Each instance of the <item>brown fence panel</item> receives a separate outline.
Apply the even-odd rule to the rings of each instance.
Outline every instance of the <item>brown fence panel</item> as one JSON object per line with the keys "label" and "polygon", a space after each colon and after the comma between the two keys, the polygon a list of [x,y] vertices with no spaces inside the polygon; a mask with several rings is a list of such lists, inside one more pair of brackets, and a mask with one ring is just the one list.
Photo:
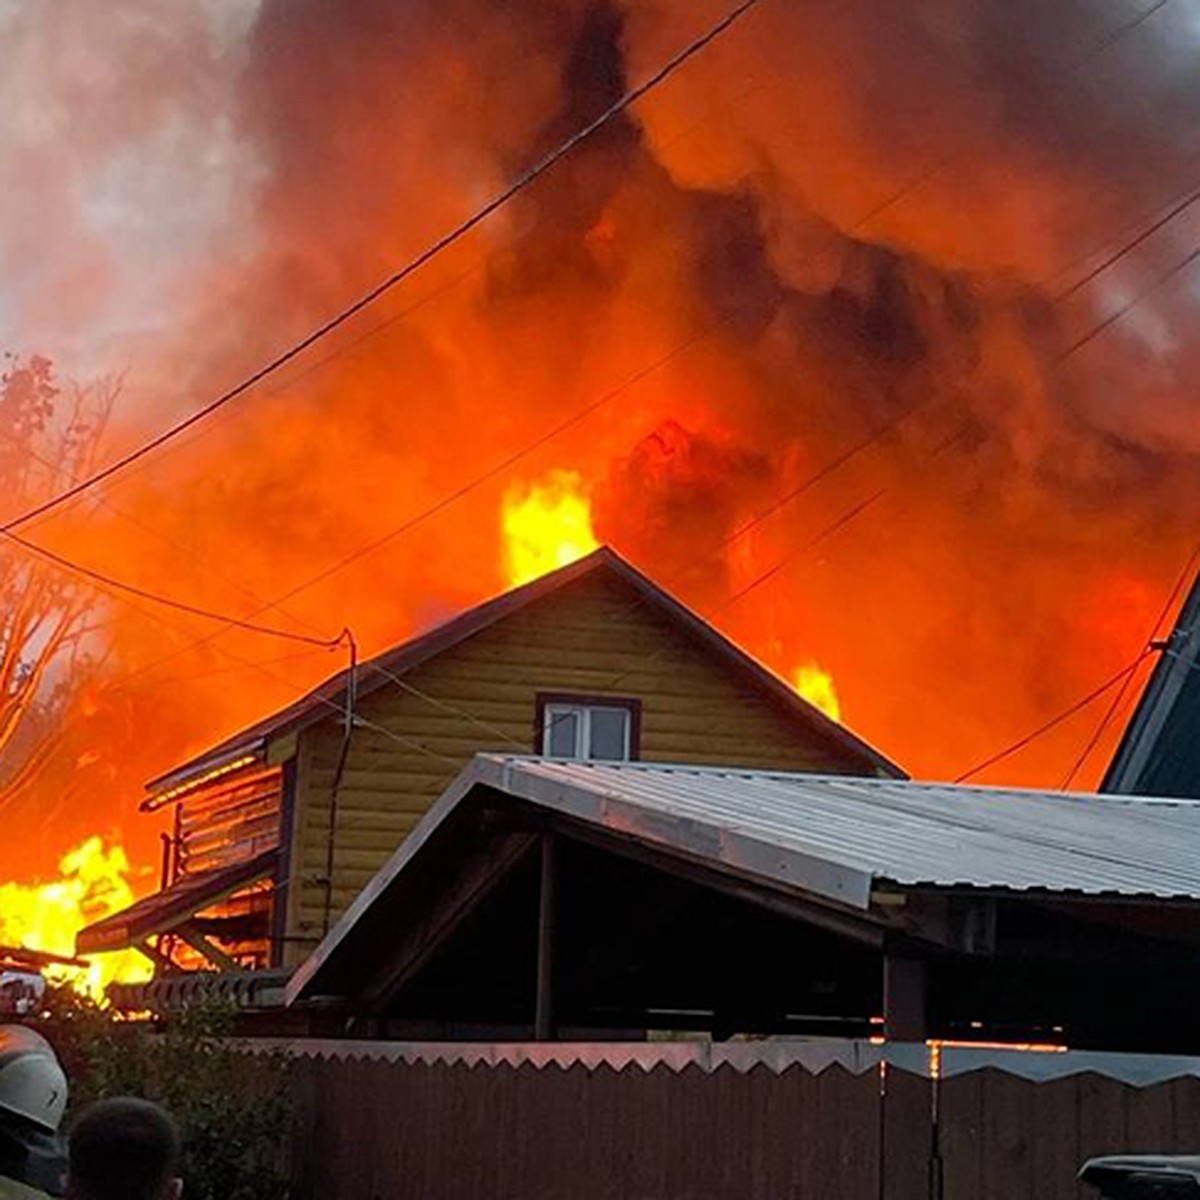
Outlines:
{"label": "brown fence panel", "polygon": [[881,1154],[882,1172],[881,1200],[930,1200],[933,1185],[932,1138],[933,1084],[929,1079],[889,1066],[885,1076]]}
{"label": "brown fence panel", "polygon": [[1084,1160],[1100,1155],[1130,1153],[1194,1153],[1200,1150],[1200,1081],[1188,1078],[1140,1088],[1090,1073],[1037,1083],[988,1068],[940,1082],[938,1142],[944,1165],[944,1200],[1011,1200],[1017,1196],[1040,1200],[1094,1200],[1094,1194],[1078,1185],[1077,1173]]}
{"label": "brown fence panel", "polygon": [[[626,1068],[462,1066],[309,1060],[298,1063],[293,1179],[295,1200],[400,1200],[433,1197],[478,1200],[515,1197],[551,1200],[879,1200],[883,1119],[877,1073],[855,1076],[835,1067],[813,1075],[796,1066],[778,1075],[760,1066],[745,1074],[724,1066],[715,1071]],[[917,1200],[916,1194],[893,1192],[888,1200]]]}

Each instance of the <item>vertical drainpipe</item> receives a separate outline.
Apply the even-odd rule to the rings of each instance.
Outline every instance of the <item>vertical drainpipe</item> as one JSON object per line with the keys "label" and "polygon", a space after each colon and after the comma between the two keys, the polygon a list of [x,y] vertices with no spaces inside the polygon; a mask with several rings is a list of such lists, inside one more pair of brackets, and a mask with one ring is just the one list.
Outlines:
{"label": "vertical drainpipe", "polygon": [[348,757],[354,725],[357,683],[358,648],[352,632],[347,628],[343,633],[348,643],[349,657],[342,739],[330,795],[330,815],[328,827],[325,870],[326,894],[323,921],[323,935],[329,933],[333,901],[335,848],[338,795]]}

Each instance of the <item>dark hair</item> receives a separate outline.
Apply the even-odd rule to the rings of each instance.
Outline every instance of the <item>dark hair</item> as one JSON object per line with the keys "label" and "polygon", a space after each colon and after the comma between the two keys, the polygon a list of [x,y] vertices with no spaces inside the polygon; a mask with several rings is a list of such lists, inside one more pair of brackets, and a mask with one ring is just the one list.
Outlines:
{"label": "dark hair", "polygon": [[174,1122],[160,1106],[142,1099],[123,1097],[99,1101],[87,1108],[74,1124],[69,1135],[68,1156],[68,1192],[82,1200],[160,1200],[170,1180],[177,1174],[180,1155],[180,1139]]}

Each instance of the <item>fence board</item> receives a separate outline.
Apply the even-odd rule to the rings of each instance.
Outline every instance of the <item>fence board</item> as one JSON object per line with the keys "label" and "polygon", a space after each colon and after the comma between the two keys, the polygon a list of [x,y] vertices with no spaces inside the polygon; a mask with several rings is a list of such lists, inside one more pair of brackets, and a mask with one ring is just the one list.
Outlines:
{"label": "fence board", "polygon": [[1035,1191],[1040,1200],[1075,1200],[1080,1195],[1076,1177],[1081,1162],[1077,1119],[1079,1082],[1076,1076],[1030,1085],[1028,1117],[1033,1132],[1030,1155]]}
{"label": "fence board", "polygon": [[931,1193],[930,1157],[932,1148],[931,1122],[934,1086],[930,1080],[890,1066],[886,1073],[883,1107],[882,1143],[880,1149],[882,1169],[881,1200],[929,1200]]}
{"label": "fence board", "polygon": [[310,1060],[297,1065],[293,1188],[296,1200],[406,1200],[441,1195],[467,1200],[513,1196],[555,1200],[879,1200],[882,1116],[877,1074],[854,1076],[835,1066],[816,1076],[796,1066],[779,1075],[761,1067],[744,1074],[728,1066],[707,1074],[693,1066],[678,1074],[669,1069],[557,1067],[409,1064],[350,1060]]}
{"label": "fence board", "polygon": [[[761,1065],[745,1073],[725,1064],[713,1070],[598,1066],[468,1065],[307,1059],[296,1062],[293,1081],[296,1109],[292,1163],[294,1200],[420,1200],[433,1195],[473,1200],[857,1200],[1085,1200],[1075,1176],[1084,1158],[1124,1152],[1179,1153],[1200,1151],[1200,1079],[1186,1078],[1138,1089],[1092,1073],[1035,1083],[991,1067],[933,1083],[892,1067],[883,1082],[875,1070],[857,1076],[835,1065],[815,1074],[796,1064],[777,1075]],[[938,1117],[936,1144],[943,1166],[940,1192],[931,1162],[935,1086]]]}

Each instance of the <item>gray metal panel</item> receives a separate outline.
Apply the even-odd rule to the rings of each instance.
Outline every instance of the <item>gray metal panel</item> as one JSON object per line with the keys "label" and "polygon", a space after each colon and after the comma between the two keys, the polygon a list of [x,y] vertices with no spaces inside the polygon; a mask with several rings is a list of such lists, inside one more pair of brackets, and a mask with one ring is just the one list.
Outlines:
{"label": "gray metal panel", "polygon": [[599,764],[481,756],[475,763],[482,780],[537,804],[843,902],[865,906],[865,890],[873,880],[910,885],[1200,899],[1200,803],[1190,800],[1171,801],[958,786],[932,783],[641,764]]}
{"label": "gray metal panel", "polygon": [[287,984],[287,1003],[319,992],[320,974],[358,923],[461,801],[478,786],[491,787],[542,808],[727,871],[865,911],[874,883],[1074,895],[1200,900],[1200,802],[1055,793],[892,780],[650,764],[602,764],[480,754],[462,771]]}

